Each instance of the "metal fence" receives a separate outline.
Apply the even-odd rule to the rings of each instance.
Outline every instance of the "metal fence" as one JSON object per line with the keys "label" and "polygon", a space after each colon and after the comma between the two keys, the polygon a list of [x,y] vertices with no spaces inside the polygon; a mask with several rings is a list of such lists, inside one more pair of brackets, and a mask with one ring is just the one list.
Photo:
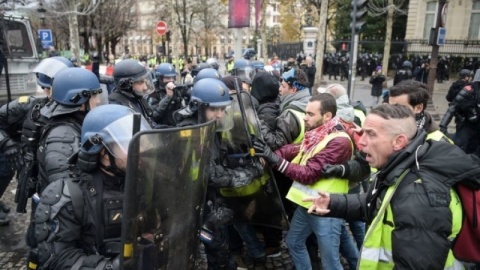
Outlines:
{"label": "metal fence", "polygon": [[278,56],[280,59],[285,60],[291,57],[296,57],[296,55],[300,52],[304,50],[303,47],[303,42],[291,42],[293,43],[288,43],[268,44],[267,46],[268,56],[271,57],[274,55]]}

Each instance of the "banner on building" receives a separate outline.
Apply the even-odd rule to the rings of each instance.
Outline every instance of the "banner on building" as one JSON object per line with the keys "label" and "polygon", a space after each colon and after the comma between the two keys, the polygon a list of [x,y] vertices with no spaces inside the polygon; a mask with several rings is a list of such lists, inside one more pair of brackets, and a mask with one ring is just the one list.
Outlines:
{"label": "banner on building", "polygon": [[250,27],[250,0],[229,0],[229,22],[228,27],[231,28],[237,28]]}

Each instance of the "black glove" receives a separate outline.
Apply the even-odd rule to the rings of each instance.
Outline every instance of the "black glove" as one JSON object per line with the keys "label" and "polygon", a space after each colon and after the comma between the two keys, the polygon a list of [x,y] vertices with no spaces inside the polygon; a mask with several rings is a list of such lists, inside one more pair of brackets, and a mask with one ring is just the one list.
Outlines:
{"label": "black glove", "polygon": [[2,149],[7,159],[9,164],[13,170],[17,170],[21,169],[24,164],[22,152],[21,147],[10,139],[3,144]]}
{"label": "black glove", "polygon": [[326,164],[322,169],[322,177],[325,178],[329,178],[336,177],[341,178],[345,176],[345,166],[343,165],[334,165]]}
{"label": "black glove", "polygon": [[272,166],[274,166],[278,164],[281,158],[277,156],[271,149],[271,148],[262,141],[258,140],[254,140],[254,148],[256,151],[256,155],[265,158],[268,163]]}
{"label": "black glove", "polygon": [[445,135],[449,134],[448,133],[447,127],[443,126],[440,126],[439,128],[441,132]]}

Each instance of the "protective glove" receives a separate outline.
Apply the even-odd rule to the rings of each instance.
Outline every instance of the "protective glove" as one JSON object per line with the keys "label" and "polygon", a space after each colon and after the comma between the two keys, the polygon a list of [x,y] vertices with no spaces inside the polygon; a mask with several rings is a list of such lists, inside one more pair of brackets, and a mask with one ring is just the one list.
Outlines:
{"label": "protective glove", "polygon": [[330,178],[335,177],[341,178],[345,176],[345,166],[343,165],[334,165],[326,164],[322,169],[322,177],[326,178]]}
{"label": "protective glove", "polygon": [[448,134],[448,132],[447,127],[443,126],[440,126],[439,128],[442,133],[446,135]]}
{"label": "protective glove", "polygon": [[269,146],[264,143],[264,142],[259,140],[255,140],[253,145],[255,150],[256,150],[256,155],[265,158],[266,161],[272,166],[274,166],[278,164],[280,160],[280,157],[273,152]]}
{"label": "protective glove", "polygon": [[9,164],[13,170],[17,170],[21,169],[24,164],[22,152],[21,147],[10,139],[3,144],[2,149],[7,159]]}

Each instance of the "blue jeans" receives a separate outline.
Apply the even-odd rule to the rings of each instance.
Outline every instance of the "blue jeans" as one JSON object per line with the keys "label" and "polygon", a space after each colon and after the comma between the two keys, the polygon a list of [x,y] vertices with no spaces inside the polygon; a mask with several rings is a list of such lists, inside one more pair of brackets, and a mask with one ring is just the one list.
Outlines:
{"label": "blue jeans", "polygon": [[336,269],[343,269],[340,260],[340,242],[342,227],[345,223],[343,219],[333,218],[327,218],[308,214],[307,209],[298,206],[294,214],[285,240],[288,246],[289,252],[295,265],[296,270],[311,270],[312,267],[305,242],[307,238],[312,232],[316,235],[323,270]]}
{"label": "blue jeans", "polygon": [[356,269],[359,257],[359,251],[352,238],[345,224],[342,225],[341,239],[340,250],[341,254],[347,261],[350,269]]}
{"label": "blue jeans", "polygon": [[234,224],[234,228],[235,228],[242,239],[244,241],[248,251],[249,256],[255,259],[261,258],[265,256],[265,249],[262,243],[258,238],[256,234],[256,230],[254,226],[250,224],[238,223],[239,224]]}
{"label": "blue jeans", "polygon": [[355,240],[358,249],[360,252],[365,236],[365,223],[361,221],[351,221],[353,222],[349,222],[349,227]]}

